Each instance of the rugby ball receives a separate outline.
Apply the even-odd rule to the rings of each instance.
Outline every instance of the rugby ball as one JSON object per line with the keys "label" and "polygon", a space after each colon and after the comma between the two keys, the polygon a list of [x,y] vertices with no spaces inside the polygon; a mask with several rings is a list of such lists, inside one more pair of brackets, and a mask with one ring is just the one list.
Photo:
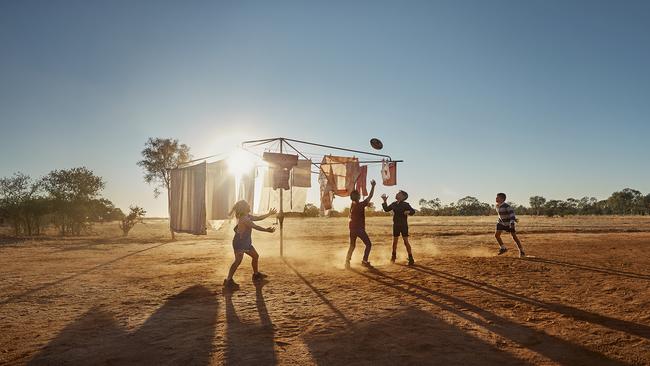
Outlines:
{"label": "rugby ball", "polygon": [[377,150],[381,150],[383,148],[383,144],[380,140],[376,138],[372,138],[370,141],[370,145],[375,149]]}

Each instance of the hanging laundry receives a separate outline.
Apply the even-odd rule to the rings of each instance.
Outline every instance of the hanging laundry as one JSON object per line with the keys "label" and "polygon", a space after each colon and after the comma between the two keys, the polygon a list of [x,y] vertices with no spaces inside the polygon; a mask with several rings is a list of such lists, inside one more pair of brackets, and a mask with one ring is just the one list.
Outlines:
{"label": "hanging laundry", "polygon": [[[308,188],[306,187],[290,187],[290,189],[282,189],[282,201],[283,205],[282,210],[284,212],[304,212],[304,208],[306,203]],[[256,203],[255,211],[262,213],[266,212],[271,209],[280,210],[280,194],[281,190],[277,189],[277,190],[270,186],[263,184],[260,196],[259,202]],[[260,168],[260,173],[262,182],[270,182],[272,179],[273,170],[271,168],[265,169]]]}
{"label": "hanging laundry", "polygon": [[360,166],[358,161],[348,162],[345,164],[346,168],[346,192],[350,193],[355,190],[356,182],[360,173]]}
{"label": "hanging laundry", "polygon": [[382,169],[381,169],[383,184],[385,186],[393,186],[397,184],[397,163],[395,162],[383,160],[382,163]]}
{"label": "hanging laundry", "polygon": [[[356,179],[355,173],[358,173],[358,158],[334,156],[328,155],[330,156],[324,156],[321,165],[321,170],[325,175],[332,187],[333,192],[335,195],[344,197],[348,196],[354,188],[354,183]],[[348,174],[348,170],[350,170],[350,174]]]}
{"label": "hanging laundry", "polygon": [[291,188],[289,182],[291,169],[298,164],[298,155],[275,153],[265,152],[263,155],[263,160],[267,162],[271,168],[272,174],[271,173],[272,187],[276,189],[280,188],[285,189]]}
{"label": "hanging laundry", "polygon": [[206,164],[202,163],[189,167],[176,169],[172,169],[170,173],[170,200],[169,205],[170,215],[170,226],[173,231],[198,235],[206,235]]}
{"label": "hanging laundry", "polygon": [[356,190],[361,193],[361,195],[365,197],[368,195],[367,186],[367,171],[368,165],[364,165],[359,167],[359,173],[355,183],[355,190]]}
{"label": "hanging laundry", "polygon": [[322,164],[321,166],[321,171],[319,175],[320,194],[321,202],[320,208],[322,213],[323,211],[332,209],[333,191],[332,185],[329,181],[326,174],[323,170]]}
{"label": "hanging laundry", "polygon": [[292,173],[291,186],[296,187],[311,187],[311,174],[312,160],[298,160],[297,165],[292,169]]}
{"label": "hanging laundry", "polygon": [[244,200],[248,202],[252,205],[254,201],[255,186],[255,182],[256,178],[257,168],[253,168],[241,176],[239,184],[239,191],[236,200]]}
{"label": "hanging laundry", "polygon": [[237,190],[235,178],[229,171],[228,165],[225,160],[219,161],[207,164],[206,193],[206,212],[207,220],[223,220],[229,218],[229,213],[237,198]]}
{"label": "hanging laundry", "polygon": [[[283,213],[291,212],[303,213],[306,203],[308,187],[293,187],[287,190],[282,190]],[[262,213],[268,212],[271,209],[280,210],[280,190],[276,190],[270,187],[266,187],[262,189],[259,205],[256,211]]]}

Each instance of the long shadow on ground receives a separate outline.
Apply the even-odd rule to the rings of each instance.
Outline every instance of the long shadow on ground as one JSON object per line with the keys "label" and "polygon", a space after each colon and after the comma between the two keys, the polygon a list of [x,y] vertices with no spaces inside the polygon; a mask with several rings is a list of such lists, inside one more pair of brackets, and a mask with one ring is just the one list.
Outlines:
{"label": "long shadow on ground", "polygon": [[354,324],[355,326],[333,334],[321,335],[323,334],[308,335],[304,338],[317,365],[501,365],[522,365],[523,361],[483,341],[461,329],[433,316],[429,313],[418,309],[408,309],[389,317]]}
{"label": "long shadow on ground", "polygon": [[486,329],[521,346],[529,349],[559,364],[582,365],[630,365],[625,362],[609,358],[604,355],[563,339],[517,323],[509,319],[501,317],[480,307],[448,294],[430,289],[421,285],[390,276],[376,269],[367,272],[363,272],[352,269],[351,272],[394,290],[408,295],[418,300],[431,304],[474,324]]}
{"label": "long shadow on ground", "polygon": [[618,270],[609,268],[604,268],[595,266],[576,263],[551,259],[536,257],[526,257],[525,260],[542,263],[549,264],[571,268],[581,270],[610,275],[620,276],[635,279],[650,280],[650,275]]}
{"label": "long shadow on ground", "polygon": [[100,264],[78,272],[60,279],[44,284],[0,301],[0,305],[21,301],[22,299],[40,291],[41,291],[60,284],[104,267],[109,266],[117,262],[137,254],[157,248],[169,243],[161,243],[146,248],[129,253]]}
{"label": "long shadow on ground", "polygon": [[98,308],[91,309],[77,320],[66,327],[28,363],[31,365],[57,365],[62,364],[85,365],[141,365],[145,364],[160,365],[209,365],[217,318],[217,301],[214,294],[205,287],[196,285],[172,297],[160,308],[150,316],[140,328],[131,332],[119,325],[111,314]]}
{"label": "long shadow on ground", "polygon": [[256,306],[260,321],[259,323],[250,324],[242,321],[237,314],[232,298],[233,294],[229,292],[224,293],[225,300],[226,322],[226,338],[225,365],[276,365],[277,361],[274,346],[274,331],[272,322],[268,313],[262,290],[265,282],[255,283],[256,291]]}
{"label": "long shadow on ground", "polygon": [[485,292],[485,293],[520,302],[561,314],[579,321],[583,321],[609,328],[615,330],[628,333],[643,338],[650,339],[650,328],[649,326],[594,313],[566,305],[546,302],[534,299],[485,283],[469,279],[438,270],[428,268],[421,265],[411,267],[403,266],[434,276],[453,282],[457,284]]}
{"label": "long shadow on ground", "polygon": [[319,290],[288,261],[284,260],[287,265],[344,324],[344,330],[336,330],[329,332],[325,329],[304,336],[312,357],[318,365],[501,365],[521,365],[522,361],[462,330],[424,311],[413,308],[400,312],[389,317],[362,322],[353,323]]}

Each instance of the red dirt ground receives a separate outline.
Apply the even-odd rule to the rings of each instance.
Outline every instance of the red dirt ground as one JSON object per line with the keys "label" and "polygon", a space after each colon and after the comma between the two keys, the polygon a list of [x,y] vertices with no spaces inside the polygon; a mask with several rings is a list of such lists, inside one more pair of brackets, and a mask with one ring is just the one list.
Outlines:
{"label": "red dirt ground", "polygon": [[182,235],[176,243],[164,240],[164,222],[152,223],[135,230],[132,238],[124,239],[101,233],[106,238],[44,239],[0,244],[0,364],[56,365],[189,364],[270,365],[274,364],[369,365],[439,364],[444,365],[650,365],[650,220],[645,218],[523,219],[520,236],[532,259],[517,259],[510,239],[506,241],[512,251],[498,258],[491,233],[494,218],[445,219],[416,217],[412,222],[412,239],[417,266],[405,266],[404,250],[400,241],[398,264],[389,264],[390,218],[370,218],[368,229],[374,244],[371,260],[376,268],[367,270],[359,265],[363,244],[358,242],[351,270],[342,269],[347,242],[346,219],[295,219],[287,222],[285,258],[278,257],[278,234],[255,233],[254,242],[261,255],[261,270],[270,275],[269,282],[256,286],[249,280],[252,272],[247,258],[235,276],[242,289],[231,294],[222,292],[222,282],[232,258],[229,224],[205,238]]}

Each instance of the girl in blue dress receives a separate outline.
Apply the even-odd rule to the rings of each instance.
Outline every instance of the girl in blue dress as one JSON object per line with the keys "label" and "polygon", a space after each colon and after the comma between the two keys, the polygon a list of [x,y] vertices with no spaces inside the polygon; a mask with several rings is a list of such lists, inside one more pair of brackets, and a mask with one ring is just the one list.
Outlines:
{"label": "girl in blue dress", "polygon": [[251,236],[253,229],[266,232],[272,233],[276,230],[273,226],[265,228],[258,226],[253,222],[265,219],[277,212],[274,208],[267,214],[259,216],[254,216],[250,214],[251,209],[249,204],[244,199],[237,202],[231,210],[230,215],[234,214],[237,220],[237,224],[234,229],[235,233],[232,242],[235,258],[230,268],[227,279],[224,280],[224,287],[233,290],[238,289],[239,286],[233,279],[235,272],[241,263],[245,253],[252,258],[252,263],[253,273],[252,277],[253,281],[260,281],[268,276],[258,271],[258,265],[259,255],[253,246]]}

